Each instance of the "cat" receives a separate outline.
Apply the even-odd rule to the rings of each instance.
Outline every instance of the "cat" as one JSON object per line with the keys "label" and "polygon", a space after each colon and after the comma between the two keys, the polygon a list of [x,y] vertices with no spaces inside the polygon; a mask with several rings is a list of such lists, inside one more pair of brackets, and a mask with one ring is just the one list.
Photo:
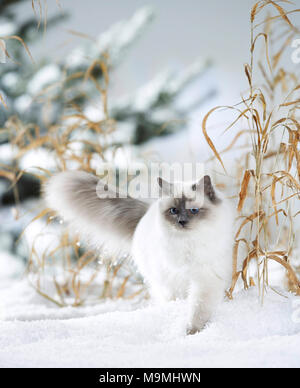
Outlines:
{"label": "cat", "polygon": [[225,289],[229,286],[232,272],[233,220],[233,212],[228,202],[213,186],[210,176],[206,175],[196,183],[169,182],[159,177],[158,182],[162,196],[151,204],[138,199],[128,198],[99,198],[98,191],[102,184],[96,176],[80,171],[69,171],[57,174],[50,178],[45,188],[45,197],[48,205],[76,228],[79,233],[88,237],[91,242],[112,251],[116,248],[129,251],[149,288],[150,296],[158,302],[186,298],[188,302],[188,313],[186,329],[187,334],[195,334],[204,328],[224,296]]}

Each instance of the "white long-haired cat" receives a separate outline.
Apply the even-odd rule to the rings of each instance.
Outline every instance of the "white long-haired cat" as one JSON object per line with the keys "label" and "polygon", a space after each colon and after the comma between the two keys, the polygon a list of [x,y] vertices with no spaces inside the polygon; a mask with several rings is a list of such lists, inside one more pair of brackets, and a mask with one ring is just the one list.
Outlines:
{"label": "white long-haired cat", "polygon": [[132,198],[99,198],[97,192],[101,184],[96,176],[83,172],[76,171],[59,173],[50,179],[45,188],[45,195],[49,206],[55,210],[75,227],[80,232],[96,242],[98,246],[106,245],[109,249],[126,244],[141,273],[148,284],[151,296],[158,301],[166,301],[178,298],[188,298],[189,314],[187,321],[187,333],[192,334],[202,329],[209,319],[224,295],[225,289],[229,286],[232,272],[232,237],[233,213],[227,201],[214,189],[210,177],[206,175],[197,183],[170,183],[158,177],[158,180],[163,196],[151,204]]}

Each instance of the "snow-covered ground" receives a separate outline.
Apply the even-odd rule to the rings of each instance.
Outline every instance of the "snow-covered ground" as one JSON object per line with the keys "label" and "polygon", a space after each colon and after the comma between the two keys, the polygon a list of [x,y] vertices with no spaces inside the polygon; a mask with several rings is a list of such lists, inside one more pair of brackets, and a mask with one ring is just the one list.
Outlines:
{"label": "snow-covered ground", "polygon": [[[28,284],[27,279],[4,281],[0,277],[0,367],[300,367],[300,304],[297,298],[285,292],[285,298],[269,290],[262,307],[259,303],[256,289],[239,292],[233,301],[225,301],[207,327],[199,334],[192,336],[185,336],[186,303],[181,301],[169,303],[163,306],[153,306],[150,302],[121,301],[108,301],[95,306],[59,308],[39,296]],[[6,279],[17,272],[6,273]]]}

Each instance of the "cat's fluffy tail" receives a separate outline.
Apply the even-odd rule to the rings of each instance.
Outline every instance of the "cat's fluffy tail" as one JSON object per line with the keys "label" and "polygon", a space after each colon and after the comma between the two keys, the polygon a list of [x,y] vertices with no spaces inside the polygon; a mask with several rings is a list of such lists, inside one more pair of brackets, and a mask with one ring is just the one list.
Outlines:
{"label": "cat's fluffy tail", "polygon": [[72,228],[91,243],[98,248],[104,247],[111,253],[116,254],[129,251],[131,242],[136,226],[148,209],[148,204],[138,200],[130,198],[99,198],[98,194],[102,184],[96,176],[80,171],[68,171],[57,174],[50,178],[44,188],[44,195],[48,206],[54,210],[68,222]]}

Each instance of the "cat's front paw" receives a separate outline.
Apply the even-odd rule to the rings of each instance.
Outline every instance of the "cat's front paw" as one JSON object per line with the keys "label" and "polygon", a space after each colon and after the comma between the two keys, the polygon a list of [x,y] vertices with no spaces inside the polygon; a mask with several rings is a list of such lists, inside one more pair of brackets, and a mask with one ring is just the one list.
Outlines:
{"label": "cat's front paw", "polygon": [[199,329],[192,327],[188,327],[186,331],[186,334],[189,335],[193,335],[199,332]]}
{"label": "cat's front paw", "polygon": [[198,333],[202,331],[205,326],[205,323],[200,325],[194,326],[188,326],[188,328],[186,330],[186,334],[189,335],[193,335]]}

